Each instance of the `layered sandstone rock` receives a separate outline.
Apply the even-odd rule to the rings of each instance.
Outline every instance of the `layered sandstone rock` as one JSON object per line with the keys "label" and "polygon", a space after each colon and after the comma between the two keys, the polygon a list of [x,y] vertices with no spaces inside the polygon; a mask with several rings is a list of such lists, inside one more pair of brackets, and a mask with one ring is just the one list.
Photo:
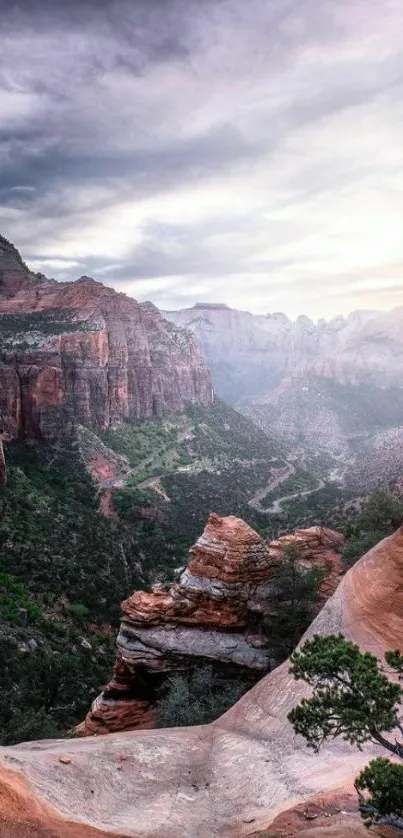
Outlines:
{"label": "layered sandstone rock", "polygon": [[262,631],[262,618],[276,613],[283,605],[278,603],[276,586],[273,582],[275,567],[291,545],[296,545],[302,566],[322,566],[326,571],[323,598],[334,590],[341,576],[340,549],[344,537],[328,529],[316,528],[302,530],[268,544],[245,522],[233,516],[223,518],[212,513],[202,535],[191,549],[189,565],[169,591],[136,592],[122,604],[123,615],[117,642],[117,659],[112,680],[94,703],[84,723],[78,727],[78,732],[86,734],[101,733],[127,728],[152,726],[156,718],[153,708],[156,692],[166,676],[174,671],[189,669],[194,663],[207,662],[247,674],[252,682],[270,669],[270,638]]}
{"label": "layered sandstone rock", "polygon": [[[320,793],[327,802],[337,789],[353,792],[353,778],[376,751],[367,745],[361,752],[340,739],[329,742],[316,754],[307,748],[304,739],[295,736],[286,714],[308,693],[308,686],[291,678],[287,661],[263,679],[217,722],[203,727],[140,731],[63,741],[27,743],[0,749],[3,770],[0,776],[0,796],[11,802],[0,816],[7,836],[25,838],[28,820],[35,813],[39,829],[34,835],[45,835],[48,822],[60,820],[58,835],[92,836],[94,827],[112,835],[121,834],[134,838],[237,838],[267,832],[280,813],[304,803],[307,809]],[[398,532],[375,547],[345,575],[336,591],[311,626],[305,637],[339,632],[383,660],[386,649],[403,647],[403,531]],[[345,821],[329,828],[329,836],[365,835],[359,823]],[[327,835],[327,829],[312,827],[311,835]],[[70,764],[61,766],[59,757],[68,754]],[[24,778],[31,783],[29,796]],[[11,801],[8,788],[15,789]],[[72,833],[62,830],[67,823]],[[30,816],[26,802],[30,797]]]}
{"label": "layered sandstone rock", "polygon": [[320,586],[320,604],[324,603],[335,591],[344,572],[341,555],[341,551],[344,541],[344,536],[340,533],[325,527],[314,526],[309,528],[300,529],[291,534],[283,536],[270,543],[270,553],[272,557],[280,560],[289,547],[293,547],[297,550],[299,566],[307,568],[315,567],[324,570],[324,576]]}
{"label": "layered sandstone rock", "polygon": [[141,420],[160,414],[163,410],[182,411],[188,403],[209,404],[212,396],[210,376],[192,335],[166,321],[151,303],[142,304],[87,277],[72,283],[57,283],[31,273],[11,245],[1,238],[0,243],[0,419],[11,436],[56,438],[73,423],[104,428],[117,425],[126,419]]}

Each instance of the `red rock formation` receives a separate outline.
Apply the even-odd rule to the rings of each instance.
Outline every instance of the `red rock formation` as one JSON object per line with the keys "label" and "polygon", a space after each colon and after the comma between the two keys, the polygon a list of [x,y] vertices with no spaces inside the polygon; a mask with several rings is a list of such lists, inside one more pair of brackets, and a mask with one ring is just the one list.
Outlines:
{"label": "red rock formation", "polygon": [[301,553],[303,565],[323,565],[328,571],[328,590],[335,588],[340,568],[339,550],[343,540],[341,534],[319,528],[303,530],[268,544],[245,522],[233,516],[222,518],[213,513],[209,517],[205,530],[190,551],[190,562],[180,578],[168,591],[156,589],[151,592],[136,592],[122,604],[123,617],[117,643],[117,660],[113,679],[94,703],[85,721],[78,729],[79,733],[89,734],[136,727],[146,727],[155,722],[155,715],[152,711],[155,689],[163,676],[178,668],[189,667],[195,661],[215,661],[224,667],[230,665],[249,672],[254,680],[270,668],[270,638],[264,636],[259,628],[262,616],[276,610],[276,590],[271,583],[275,564],[290,544],[296,544]]}
{"label": "red rock formation", "polygon": [[[90,837],[95,827],[115,836],[119,831],[132,838],[239,838],[264,831],[268,835],[279,816],[303,803],[306,809],[319,794],[328,799],[337,789],[353,792],[353,778],[377,751],[368,745],[360,752],[341,739],[328,742],[317,754],[309,750],[301,737],[296,737],[287,719],[288,712],[308,693],[308,686],[291,678],[287,661],[264,678],[229,711],[210,726],[141,731],[63,741],[27,743],[0,749],[0,760],[4,769],[0,777],[0,795],[9,805],[0,814],[0,826],[5,823],[5,835],[25,838],[28,819],[36,816],[39,836],[50,834],[38,829],[48,824],[49,810],[61,820],[58,835],[71,837],[64,825],[71,827],[71,836]],[[346,574],[335,592],[305,635],[340,633],[383,660],[387,648],[403,648],[403,530],[378,544]],[[364,838],[365,831],[353,817],[350,823],[347,819],[327,828],[312,824],[310,837]],[[26,792],[14,785],[15,793],[11,801],[6,784],[16,773]],[[24,777],[31,782],[29,815],[26,808],[27,787]],[[59,757],[67,754],[72,763],[60,766]],[[10,820],[15,832],[8,831]]]}
{"label": "red rock formation", "polygon": [[13,247],[0,238],[0,415],[5,426],[12,436],[57,438],[72,422],[102,428],[117,425],[125,419],[146,419],[167,410],[182,411],[187,403],[210,404],[212,391],[209,374],[192,335],[166,321],[151,303],[142,304],[87,277],[72,283],[58,283],[30,273]]}
{"label": "red rock formation", "polygon": [[316,567],[325,570],[325,575],[320,587],[321,596],[320,601],[322,605],[334,593],[344,572],[341,556],[341,549],[345,540],[342,534],[325,527],[316,526],[311,528],[295,530],[295,533],[283,536],[271,542],[269,548],[271,556],[280,560],[286,549],[291,546],[297,549],[299,558],[298,562],[301,567]]}
{"label": "red rock formation", "polygon": [[316,795],[291,809],[281,813],[263,832],[254,832],[251,838],[282,838],[293,838],[301,835],[305,838],[358,838],[368,838],[368,834],[385,838],[401,838],[401,831],[390,827],[379,825],[372,826],[369,834],[359,813],[357,795],[349,788]]}

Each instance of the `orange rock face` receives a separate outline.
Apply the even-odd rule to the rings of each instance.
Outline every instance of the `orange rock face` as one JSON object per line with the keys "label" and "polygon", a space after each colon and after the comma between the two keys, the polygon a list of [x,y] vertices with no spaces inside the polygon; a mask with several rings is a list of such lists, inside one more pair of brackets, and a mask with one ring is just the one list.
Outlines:
{"label": "orange rock face", "polygon": [[325,570],[325,575],[320,587],[321,599],[321,605],[334,593],[344,572],[341,556],[341,551],[344,541],[344,536],[340,533],[325,527],[315,527],[297,530],[292,534],[283,536],[271,542],[269,548],[271,556],[280,560],[285,551],[290,547],[297,547],[300,566],[315,567]]}
{"label": "orange rock face", "polygon": [[258,583],[267,580],[271,574],[268,562],[267,547],[259,535],[243,521],[233,516],[222,518],[212,512],[203,534],[190,551],[191,560],[188,567],[189,573],[205,578],[229,583],[234,582]]}
{"label": "orange rock face", "polygon": [[157,688],[165,677],[177,668],[186,669],[196,662],[213,662],[223,667],[237,667],[255,680],[270,669],[270,641],[261,628],[262,618],[276,610],[275,589],[271,583],[275,566],[291,543],[298,545],[303,565],[324,566],[327,572],[327,590],[334,590],[341,570],[339,550],[343,541],[341,534],[319,528],[303,530],[268,544],[245,522],[233,516],[222,518],[212,512],[202,535],[190,550],[190,560],[186,569],[168,591],[157,589],[151,592],[138,591],[122,604],[122,620],[117,642],[117,658],[113,678],[93,704],[87,718],[78,728],[79,733],[89,734],[129,728],[150,726],[156,721],[153,706]]}
{"label": "orange rock face", "polygon": [[57,283],[30,272],[15,249],[0,235],[0,419],[11,436],[56,438],[74,423],[103,428],[116,425],[124,420],[149,418],[165,410],[182,411],[187,403],[211,403],[212,391],[210,376],[192,335],[166,321],[151,303],[142,304],[87,277],[72,283]]}
{"label": "orange rock face", "polygon": [[267,831],[253,833],[252,838],[293,838],[301,835],[305,838],[357,838],[365,838],[369,835],[385,838],[398,838],[402,831],[386,826],[379,825],[371,827],[370,834],[365,826],[359,813],[357,795],[349,789],[335,791],[316,795],[279,815],[269,826]]}

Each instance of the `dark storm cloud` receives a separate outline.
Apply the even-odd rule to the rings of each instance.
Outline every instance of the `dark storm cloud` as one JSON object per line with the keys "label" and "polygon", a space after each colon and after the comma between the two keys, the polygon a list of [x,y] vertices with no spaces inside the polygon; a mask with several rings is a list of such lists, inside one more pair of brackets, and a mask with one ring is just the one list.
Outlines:
{"label": "dark storm cloud", "polygon": [[[355,249],[362,247],[364,263],[377,223],[368,213],[374,188],[389,191],[396,185],[402,161],[395,135],[401,125],[403,64],[398,35],[403,23],[403,10],[396,0],[304,0],[202,0],[84,0],[62,4],[47,0],[5,3],[0,0],[0,228],[24,251],[24,255],[59,277],[98,271],[104,280],[137,293],[132,281],[141,279],[159,301],[158,276],[164,284],[169,276],[191,286],[238,304],[246,280],[258,307],[268,308],[275,283],[294,295],[299,276],[301,308],[305,303],[304,289],[332,273],[334,258],[355,267]],[[345,215],[352,212],[352,224],[363,223],[351,245]],[[382,234],[381,250],[395,249],[387,221],[388,231]],[[227,279],[239,275],[239,285]],[[387,146],[388,159],[379,160]],[[269,295],[264,298],[265,275]]]}

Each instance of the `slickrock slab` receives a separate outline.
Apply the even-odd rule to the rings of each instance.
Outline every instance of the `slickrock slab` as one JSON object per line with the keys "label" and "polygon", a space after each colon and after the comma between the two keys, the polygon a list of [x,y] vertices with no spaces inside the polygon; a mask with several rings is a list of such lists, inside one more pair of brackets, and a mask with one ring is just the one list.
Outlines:
{"label": "slickrock slab", "polygon": [[[304,740],[295,736],[286,715],[309,691],[307,685],[292,679],[286,663],[265,677],[217,722],[206,727],[137,731],[71,740],[67,749],[65,740],[30,743],[0,749],[0,759],[5,769],[10,768],[29,780],[40,823],[46,824],[43,806],[53,806],[53,812],[66,822],[83,826],[83,837],[93,838],[92,827],[110,834],[138,838],[239,838],[268,829],[277,816],[320,793],[329,793],[342,787],[353,792],[353,777],[377,750],[367,747],[361,753],[340,739],[328,744],[317,755],[307,748]],[[340,632],[382,660],[386,649],[403,647],[403,532],[399,531],[379,544],[349,571],[311,626],[305,637],[318,633]],[[25,810],[14,808],[15,838],[22,838]],[[58,764],[58,757],[68,751],[73,761],[67,768]],[[361,825],[349,835],[362,837]],[[124,763],[118,758],[122,751],[128,756]],[[16,802],[20,803],[22,792],[16,789]],[[2,774],[1,792],[6,781]]]}

